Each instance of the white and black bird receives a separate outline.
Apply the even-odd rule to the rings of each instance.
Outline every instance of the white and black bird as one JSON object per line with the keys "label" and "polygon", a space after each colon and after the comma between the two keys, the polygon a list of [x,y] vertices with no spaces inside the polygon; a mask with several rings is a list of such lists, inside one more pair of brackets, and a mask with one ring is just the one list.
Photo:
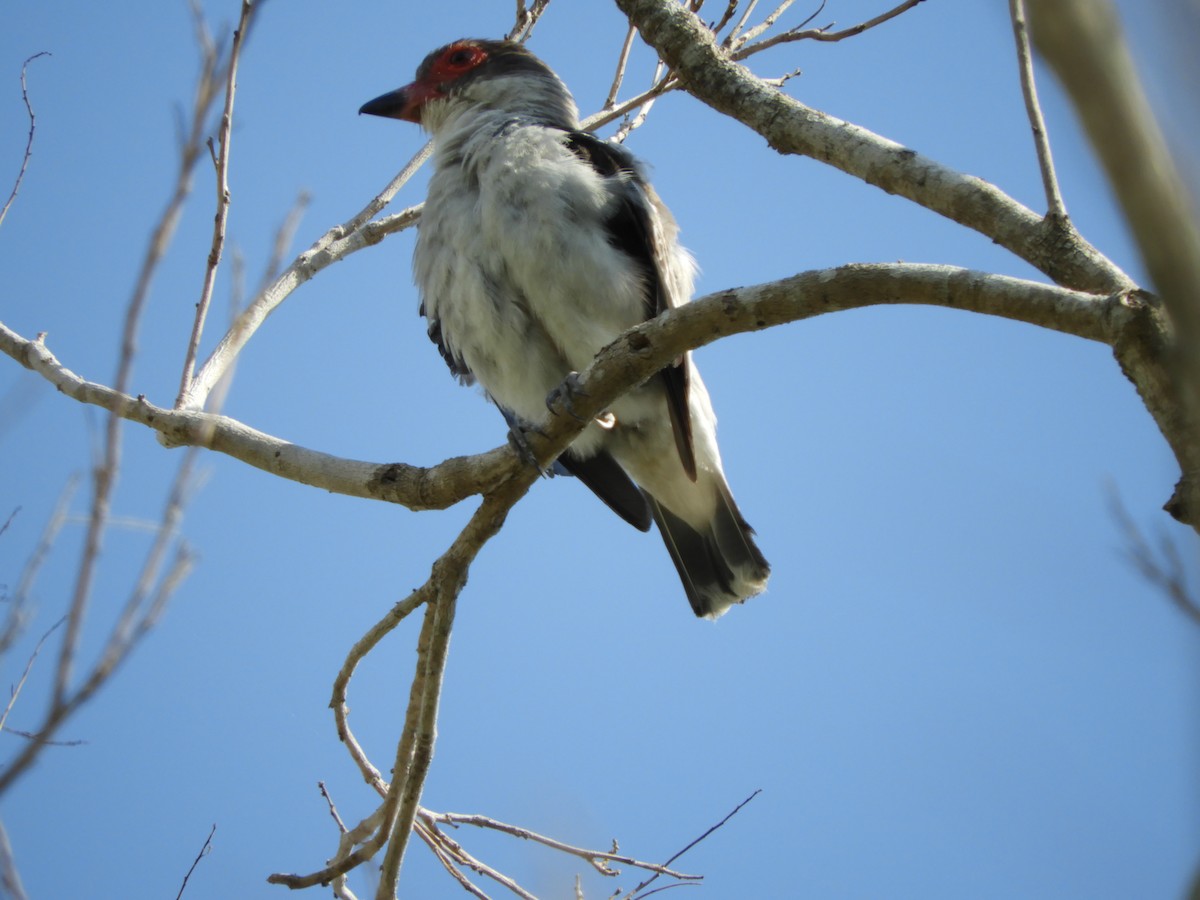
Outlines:
{"label": "white and black bird", "polygon": [[[413,265],[429,333],[453,373],[466,383],[478,382],[504,414],[518,443],[523,429],[545,423],[550,396],[570,401],[571,378],[622,332],[691,299],[695,262],[677,242],[677,226],[629,151],[580,130],[577,107],[568,89],[548,66],[516,42],[463,39],[436,50],[420,64],[413,83],[365,103],[359,112],[418,123],[434,136],[434,170],[419,227]],[[712,618],[765,589],[770,569],[735,503],[723,473],[710,398],[688,354],[611,405],[607,415],[590,423],[558,461],[628,522],[645,532],[655,520],[696,615]]]}

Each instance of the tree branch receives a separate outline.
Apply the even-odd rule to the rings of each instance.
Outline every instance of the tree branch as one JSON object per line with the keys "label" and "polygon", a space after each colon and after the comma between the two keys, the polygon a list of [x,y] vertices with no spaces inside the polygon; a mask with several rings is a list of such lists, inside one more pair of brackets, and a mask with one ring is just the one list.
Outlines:
{"label": "tree branch", "polygon": [[694,97],[756,131],[778,152],[812,157],[895,195],[899,195],[984,235],[1025,260],[1061,285],[1098,294],[1124,292],[1136,286],[1129,277],[1076,233],[1047,221],[986,181],[959,172],[863,128],[811,108],[787,96],[729,58],[708,29],[695,15],[670,0],[615,0],[617,4]]}
{"label": "tree branch", "polygon": [[21,164],[11,192],[0,211],[0,225],[2,225],[10,208],[17,196],[31,158],[36,126],[36,118],[28,94],[26,75],[29,63],[40,57],[52,55],[46,51],[42,51],[27,58],[22,65],[20,78],[22,98],[26,109],[29,122],[29,127],[26,144]]}
{"label": "tree branch", "polygon": [[[196,305],[196,312],[193,327],[186,351],[179,392],[180,400],[185,395],[193,376],[196,357],[211,300],[217,272],[223,252],[231,197],[228,177],[231,131],[238,65],[247,30],[255,8],[251,0],[242,0],[239,24],[234,32],[226,73],[225,101],[218,136],[219,151],[214,157],[216,180],[216,208],[211,249],[207,259],[200,298]],[[212,142],[210,138],[208,145],[211,152]]]}
{"label": "tree branch", "polygon": [[[721,337],[842,310],[882,304],[917,303],[996,315],[1111,344],[1117,343],[1144,309],[1138,298],[1119,294],[1101,297],[1034,282],[946,266],[903,264],[864,264],[807,272],[776,282],[718,292],[670,312],[625,334],[599,357],[621,367],[645,356],[644,340],[662,341],[651,362],[661,368],[677,355]],[[397,503],[415,510],[448,507],[471,495],[481,493],[519,468],[515,455],[506,445],[476,456],[453,458],[430,468],[345,459],[294,445],[223,416],[188,409],[170,410],[81,378],[58,361],[41,340],[27,340],[0,323],[0,350],[39,374],[68,396],[156,430],[165,444],[206,447],[276,475],[336,493]],[[612,392],[597,394],[599,411],[623,392],[655,372],[638,367],[624,380],[612,382]],[[621,355],[611,351],[617,346],[632,348]]]}
{"label": "tree branch", "polygon": [[[1138,77],[1112,4],[1106,0],[1029,0],[1034,41],[1066,88],[1125,214],[1144,264],[1170,318],[1171,327],[1158,330],[1143,343],[1129,346],[1118,358],[1131,376],[1181,462],[1183,476],[1166,508],[1172,515],[1200,530],[1200,442],[1194,438],[1200,431],[1200,227],[1191,204],[1191,196],[1177,170]],[[1148,360],[1168,369],[1164,374],[1145,364]]]}
{"label": "tree branch", "polygon": [[234,363],[239,353],[268,316],[297,288],[326,267],[356,251],[378,243],[386,236],[412,226],[418,220],[422,206],[418,205],[376,221],[371,221],[420,167],[432,152],[432,145],[429,141],[367,206],[346,222],[330,229],[289,265],[287,269],[258,295],[234,321],[176,404],[176,409],[200,409],[215,386]]}
{"label": "tree branch", "polygon": [[[986,181],[959,173],[857,126],[812,109],[779,92],[731,59],[697,17],[671,0],[616,0],[617,4],[693,96],[760,133],[774,149],[818,159],[881,189],[904,197],[984,235],[1024,259],[1059,284],[1090,293],[1124,295],[1139,311],[1135,327],[1128,327],[1113,345],[1117,360],[1135,387],[1178,460],[1183,475],[1165,509],[1174,517],[1200,531],[1200,441],[1195,440],[1200,413],[1200,352],[1188,352],[1181,377],[1179,346],[1200,347],[1200,340],[1175,341],[1175,327],[1154,296],[1133,296],[1138,287],[1120,269],[1082,238],[1066,218],[1040,217]],[[1039,0],[1039,4],[1072,3],[1084,17],[1090,7],[1082,0]],[[1200,267],[1200,253],[1192,249],[1184,267]],[[1078,88],[1086,93],[1090,81],[1083,77]],[[1155,168],[1152,159],[1140,166],[1142,171]],[[1075,30],[1067,28],[1065,42],[1070,43]],[[1110,143],[1121,144],[1125,128]],[[1175,200],[1180,203],[1185,192],[1176,189]]]}
{"label": "tree branch", "polygon": [[1026,24],[1024,0],[1009,0],[1010,16],[1012,23],[1018,59],[1018,65],[1023,96],[1033,136],[1047,202],[1047,216],[1054,218],[1065,219],[1067,214],[1056,175],[1047,131],[1038,98]]}

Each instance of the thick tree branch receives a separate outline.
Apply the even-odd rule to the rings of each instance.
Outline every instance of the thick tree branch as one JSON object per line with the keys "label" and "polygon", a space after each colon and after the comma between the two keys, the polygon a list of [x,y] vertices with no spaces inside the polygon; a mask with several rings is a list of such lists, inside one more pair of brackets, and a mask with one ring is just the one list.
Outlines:
{"label": "thick tree branch", "polygon": [[[760,329],[830,312],[881,304],[913,303],[943,306],[1006,317],[1110,344],[1118,342],[1143,310],[1140,302],[1119,294],[1104,298],[1038,283],[945,266],[902,264],[852,265],[803,273],[778,282],[724,291],[700,299],[630,332],[612,346],[630,346],[627,358],[605,351],[606,365],[622,366],[645,357],[645,338],[664,341],[650,361],[659,368],[684,351],[731,334]],[[118,416],[153,428],[167,445],[201,446],[226,454],[273,474],[338,493],[399,503],[413,509],[445,508],[504,479],[519,466],[507,446],[471,457],[450,459],[432,468],[358,461],[328,455],[283,441],[229,418],[189,409],[170,410],[84,379],[61,364],[40,340],[27,340],[0,324],[0,350],[37,372],[73,399],[113,411]],[[638,364],[625,379],[612,381],[611,389],[595,394],[597,413],[622,392],[657,371]]]}
{"label": "thick tree branch", "polygon": [[[731,59],[696,15],[670,0],[616,0],[617,4],[692,95],[761,134],[775,150],[816,158],[881,189],[907,198],[983,234],[1029,262],[1059,284],[1092,293],[1132,296],[1137,287],[1121,270],[1084,240],[1064,218],[1039,216],[983,180],[959,173],[857,126],[826,115],[786,96]],[[1181,387],[1195,384],[1200,378],[1182,377],[1172,321],[1155,298],[1143,294],[1134,303],[1140,310],[1136,327],[1126,328],[1114,345],[1115,354],[1175,454],[1183,474],[1166,509],[1178,519],[1200,530],[1200,441],[1195,440],[1198,400]],[[1073,5],[1085,18],[1090,7],[1082,0],[1040,0],[1045,3]],[[1200,370],[1200,352],[1187,357],[1186,371]],[[1200,267],[1200,254],[1192,250],[1190,260],[1180,265]],[[1080,90],[1086,92],[1091,81],[1081,80]],[[1066,43],[1075,32],[1067,28]],[[1152,169],[1153,156],[1143,166]]]}
{"label": "thick tree branch", "polygon": [[1191,196],[1178,172],[1139,79],[1112,4],[1106,0],[1028,0],[1034,41],[1066,88],[1124,212],[1144,262],[1172,324],[1148,335],[1148,342],[1128,345],[1119,356],[1180,459],[1184,474],[1167,508],[1175,517],[1200,529],[1200,392],[1200,227],[1191,204]]}

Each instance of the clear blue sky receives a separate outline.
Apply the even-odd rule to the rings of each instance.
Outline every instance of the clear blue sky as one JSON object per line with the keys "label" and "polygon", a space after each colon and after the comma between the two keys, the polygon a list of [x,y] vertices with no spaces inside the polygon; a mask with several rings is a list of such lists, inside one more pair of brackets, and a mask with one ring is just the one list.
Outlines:
{"label": "clear blue sky", "polygon": [[[1168,449],[1105,347],[1009,322],[936,309],[891,308],[836,315],[719,343],[696,354],[716,404],[729,479],[775,570],[769,592],[714,624],[693,620],[661,541],[630,529],[567,478],[538,484],[479,558],[460,604],[426,806],[487,814],[576,842],[664,860],[760,787],[763,794],[678,864],[706,876],[705,898],[1177,897],[1200,860],[1200,634],[1130,567],[1109,504],[1114,491],[1148,535],[1170,537],[1194,561],[1195,539],[1160,512],[1178,473]],[[374,805],[335,736],[327,697],[348,645],[425,575],[475,504],[423,515],[290,484],[216,455],[184,526],[202,561],[159,627],[106,691],[59,734],[84,745],[50,749],[0,807],[31,897],[171,897],[214,821],[219,830],[185,897],[285,897],[266,874],[314,869],[335,850],[335,831],[315,784],[324,779],[348,820]],[[17,171],[27,129],[17,80],[23,58],[46,49],[29,73],[39,132],[22,195],[0,231],[1,320],[29,337],[41,330],[66,365],[93,381],[112,379],[119,323],[150,224],[165,201],[173,160],[173,104],[187,101],[195,67],[186,2],[17,4],[0,31],[0,185]],[[233,150],[231,235],[255,278],[277,224],[300,188],[314,196],[294,250],[358,210],[424,140],[415,127],[354,115],[360,103],[405,82],[427,50],[454,37],[503,33],[512,2],[342,3],[291,0],[267,5],[242,67]],[[226,412],[278,437],[345,456],[426,464],[502,444],[504,423],[475,393],[452,382],[416,314],[408,232],[327,270],[277,313],[244,353]],[[940,262],[1033,277],[1027,266],[977,235],[808,160],[785,156],[681,94],[662,100],[628,145],[647,161],[703,269],[702,292],[852,261]],[[798,44],[754,59],[763,75],[803,67],[789,93],[991,182],[1036,208],[1042,200],[1002,3],[931,0],[891,25],[838,45]],[[101,419],[0,359],[0,520],[22,507],[0,544],[0,583],[12,587],[69,472],[85,471]],[[133,389],[163,404],[172,399],[210,235],[212,173],[201,165],[195,196],[151,297]],[[611,3],[556,0],[532,42],[592,111],[604,99],[624,27]],[[1139,278],[1141,268],[1061,95],[1043,79],[1045,105],[1068,206],[1084,235]],[[408,691],[415,628],[392,634],[352,686],[353,723],[380,766],[386,769]],[[465,845],[545,898],[570,897],[576,863],[523,843],[461,831]],[[156,517],[176,452],[131,424],[116,515]],[[146,535],[119,528],[108,539],[89,628],[95,636],[123,600]],[[83,529],[69,526],[37,590],[33,639],[62,613]],[[407,897],[461,896],[421,844],[412,845],[401,885]],[[31,728],[50,669],[40,664],[9,724]],[[830,0],[822,19],[851,25],[889,3]],[[1171,45],[1136,3],[1140,42],[1161,69]],[[588,898],[607,897],[617,884],[584,874]],[[13,683],[32,645],[26,641],[3,664]],[[237,15],[231,0],[204,4],[214,22]],[[650,59],[639,49],[630,84],[645,84]],[[396,206],[421,200],[420,178]],[[5,757],[21,739],[0,734]]]}

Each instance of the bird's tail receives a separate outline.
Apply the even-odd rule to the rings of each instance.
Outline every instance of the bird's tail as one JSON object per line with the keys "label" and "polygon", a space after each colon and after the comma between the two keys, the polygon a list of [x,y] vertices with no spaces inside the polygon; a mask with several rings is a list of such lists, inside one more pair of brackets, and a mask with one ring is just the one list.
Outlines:
{"label": "bird's tail", "polygon": [[713,515],[702,525],[694,526],[678,516],[647,493],[650,510],[678,572],[690,604],[698,617],[717,619],[733,604],[740,603],[764,590],[770,571],[769,564],[753,540],[754,532],[742,516],[723,478],[717,478],[715,487],[719,495]]}

